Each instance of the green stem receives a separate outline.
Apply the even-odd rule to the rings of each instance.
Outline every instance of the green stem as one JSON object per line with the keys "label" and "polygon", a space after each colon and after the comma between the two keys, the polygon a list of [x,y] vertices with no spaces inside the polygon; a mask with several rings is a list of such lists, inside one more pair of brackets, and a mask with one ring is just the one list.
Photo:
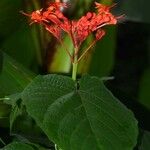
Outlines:
{"label": "green stem", "polygon": [[55,150],[63,150],[61,149],[60,149],[55,143]]}
{"label": "green stem", "polygon": [[56,143],[55,145],[55,150],[58,150]]}
{"label": "green stem", "polygon": [[94,40],[89,46],[78,59],[77,62],[79,62],[87,53],[92,47],[96,42],[96,40]]}
{"label": "green stem", "polygon": [[3,97],[5,98],[0,98],[0,102],[2,99],[2,101],[6,100],[10,100],[10,98]]}
{"label": "green stem", "polygon": [[75,49],[74,56],[73,64],[72,71],[72,78],[75,82],[76,80],[77,73],[78,61],[77,63],[78,57],[76,53],[77,49]]}
{"label": "green stem", "polygon": [[78,64],[77,63],[73,63],[72,76],[72,78],[75,82],[76,80],[77,70],[77,66]]}
{"label": "green stem", "polygon": [[[73,68],[72,68],[72,79],[75,81],[76,81],[76,76],[77,76],[77,66],[78,66],[78,63],[76,61],[73,63]],[[77,60],[77,59],[76,59]]]}

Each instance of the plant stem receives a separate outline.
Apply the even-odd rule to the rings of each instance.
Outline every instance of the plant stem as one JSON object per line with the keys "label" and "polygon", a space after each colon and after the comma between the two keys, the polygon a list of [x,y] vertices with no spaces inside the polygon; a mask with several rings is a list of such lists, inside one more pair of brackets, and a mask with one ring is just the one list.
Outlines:
{"label": "plant stem", "polygon": [[58,150],[56,143],[55,145],[55,150]]}
{"label": "plant stem", "polygon": [[10,100],[10,98],[4,97],[5,98],[0,98],[0,102],[2,99],[2,101],[6,100]]}
{"label": "plant stem", "polygon": [[63,150],[61,149],[60,149],[55,143],[55,150]]}
{"label": "plant stem", "polygon": [[76,48],[75,47],[74,55],[74,59],[72,65],[73,63],[72,72],[72,78],[75,82],[76,81],[77,71],[78,64],[77,59],[78,61],[78,55],[75,53],[79,50]]}
{"label": "plant stem", "polygon": [[[74,62],[73,62],[72,75],[72,79],[75,81],[76,80],[77,70],[78,63],[76,61]],[[75,59],[77,60],[77,58]]]}
{"label": "plant stem", "polygon": [[95,39],[90,45],[83,53],[78,59],[77,62],[79,62],[87,53],[92,47],[96,42]]}

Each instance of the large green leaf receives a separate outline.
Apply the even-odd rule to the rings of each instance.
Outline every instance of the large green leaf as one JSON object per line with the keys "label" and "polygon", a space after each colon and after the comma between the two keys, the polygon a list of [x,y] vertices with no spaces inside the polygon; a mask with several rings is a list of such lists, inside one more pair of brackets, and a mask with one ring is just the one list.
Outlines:
{"label": "large green leaf", "polygon": [[34,148],[33,148],[29,145],[22,143],[16,142],[14,142],[10,144],[1,149],[2,150],[34,150]]}
{"label": "large green leaf", "polygon": [[23,103],[24,103],[30,116],[32,116],[38,124],[52,141],[56,143],[58,146],[64,150],[118,150],[132,150],[135,145],[138,131],[137,126],[137,122],[134,117],[132,112],[129,110],[114,97],[111,92],[107,90],[100,79],[95,77],[85,76],[79,81],[79,89],[77,89],[76,84],[71,78],[63,76],[57,75],[47,75],[45,76],[40,76],[36,77],[34,81],[26,87],[22,94]]}

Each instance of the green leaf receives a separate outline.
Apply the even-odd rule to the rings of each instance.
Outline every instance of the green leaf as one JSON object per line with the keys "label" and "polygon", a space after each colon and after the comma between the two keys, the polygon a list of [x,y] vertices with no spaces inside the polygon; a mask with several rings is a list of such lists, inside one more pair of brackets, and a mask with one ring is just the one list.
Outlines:
{"label": "green leaf", "polygon": [[[48,108],[52,103],[53,102],[60,97],[65,95],[71,92],[75,89],[74,84],[74,83],[72,80],[72,79],[66,77],[55,75],[48,75],[44,76],[39,76],[35,78],[33,82],[26,87],[22,94],[22,98],[26,106],[27,104],[27,110],[30,110],[29,113],[32,116],[34,114],[37,122],[40,123],[44,118],[44,116]],[[33,101],[32,105],[28,106],[31,101],[31,96],[33,100]],[[45,90],[43,91],[42,89],[44,88]],[[42,97],[44,97],[44,99],[43,99]],[[41,99],[41,97],[42,98],[42,102]]]}
{"label": "green leaf", "polygon": [[[81,99],[83,103],[86,113],[88,119],[90,123],[92,130],[96,137],[99,137],[99,140],[97,142],[103,143],[101,148],[108,149],[121,150],[125,149],[126,150],[132,150],[135,145],[136,145],[138,130],[137,126],[137,122],[132,112],[123,105],[120,101],[115,98],[109,90],[105,87],[103,83],[99,78],[95,77],[86,76],[81,79],[80,84],[81,85],[80,90]],[[123,117],[126,116],[126,118]]]}
{"label": "green leaf", "polygon": [[44,76],[40,76],[36,77],[34,81],[26,87],[22,94],[22,98],[28,112],[35,120],[49,138],[51,140],[58,145],[58,147],[64,150],[102,150],[133,150],[133,148],[136,144],[137,136],[138,133],[137,122],[132,112],[129,110],[114,97],[110,91],[108,91],[99,78],[87,76],[82,77],[79,81],[79,89],[77,89],[75,82],[71,78],[63,76],[57,75],[48,75]]}
{"label": "green leaf", "polygon": [[34,150],[34,148],[33,148],[29,145],[22,143],[16,142],[12,142],[14,143],[9,144],[0,150]]}
{"label": "green leaf", "polygon": [[22,142],[14,141],[16,142],[13,142],[9,144],[0,150],[46,150],[46,149],[36,144],[32,143],[28,141]]}
{"label": "green leaf", "polygon": [[21,113],[22,110],[17,106],[19,105],[14,105],[16,106],[12,107],[10,115],[10,132],[12,130],[13,124],[16,119]]}
{"label": "green leaf", "polygon": [[14,0],[13,2],[10,0],[1,0],[0,3],[1,8],[0,11],[0,39],[2,39],[0,44],[0,48],[12,57],[14,57],[17,61],[22,63],[23,64],[28,67],[34,66],[34,69],[37,69],[37,64],[41,64],[41,53],[39,37],[39,28],[33,26],[30,28],[26,18],[23,14],[20,13],[21,9],[22,10],[27,12],[27,9],[31,10],[39,8],[39,2],[35,1],[26,2],[18,0]]}
{"label": "green leaf", "polygon": [[[6,99],[7,101],[7,105],[8,103],[14,106],[16,103],[16,101],[21,97],[17,94],[15,94],[14,93],[22,92],[22,91],[32,80],[35,75],[32,72],[25,68],[10,57],[4,53],[3,54],[0,50],[0,54],[2,58],[1,66],[2,64],[2,69],[0,73],[0,98],[4,100],[6,103]],[[8,116],[9,112],[10,112],[10,108],[5,104],[4,103],[0,103],[0,117],[4,117]],[[5,97],[9,95],[10,95],[12,96],[3,99],[3,97]],[[7,100],[7,98],[11,98],[9,99]],[[11,95],[12,94],[14,94],[15,95]]]}
{"label": "green leaf", "polygon": [[150,109],[150,91],[149,93],[150,85],[150,69],[149,69],[145,70],[145,71],[141,79],[140,85],[139,96],[139,102],[149,109]]}
{"label": "green leaf", "polygon": [[149,150],[150,148],[150,132],[148,131],[144,131],[144,133],[142,139],[141,145],[139,146],[139,150]]}
{"label": "green leaf", "polygon": [[19,99],[21,98],[21,93],[17,93],[7,96],[3,99],[4,103],[5,103],[14,107]]}
{"label": "green leaf", "polygon": [[32,147],[26,144],[17,142],[14,142],[9,144],[3,148],[1,149],[4,150],[34,150]]}
{"label": "green leaf", "polygon": [[[3,100],[4,103],[12,106],[10,113],[9,122],[10,120],[10,132],[12,129],[13,124],[16,119],[22,112],[22,107],[21,102],[19,105],[19,100],[21,97],[21,93],[17,93],[9,96],[6,96]],[[7,110],[8,113],[9,111],[10,110],[6,109],[4,110],[5,113],[5,110]],[[2,109],[5,105],[1,105]]]}
{"label": "green leaf", "polygon": [[[20,135],[16,134],[12,134],[14,138],[14,141],[22,143],[25,143],[31,146],[33,146],[36,150],[40,149],[38,150],[47,150],[45,148],[39,145],[31,142],[26,138]],[[37,141],[35,142],[37,143]]]}
{"label": "green leaf", "polygon": [[22,65],[18,63],[10,57],[7,55],[1,52],[0,52],[2,56],[3,61],[2,62],[2,69],[0,75],[0,97],[5,97],[3,96],[9,95],[22,91],[32,80],[35,75],[30,71],[22,66]]}
{"label": "green leaf", "polygon": [[36,40],[38,36],[37,37],[33,37],[32,33],[34,29],[34,27],[29,27],[29,25],[25,23],[15,32],[15,33],[10,36],[5,40],[3,42],[1,48],[4,51],[10,56],[12,57],[19,62],[27,67],[30,67],[33,63],[34,61],[34,65],[37,65],[36,52],[36,50],[39,51],[40,47]]}

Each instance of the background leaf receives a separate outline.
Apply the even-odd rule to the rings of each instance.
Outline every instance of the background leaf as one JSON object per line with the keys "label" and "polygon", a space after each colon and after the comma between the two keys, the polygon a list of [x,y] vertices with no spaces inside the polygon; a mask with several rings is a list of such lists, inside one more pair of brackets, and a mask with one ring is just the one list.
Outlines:
{"label": "background leaf", "polygon": [[35,75],[35,74],[30,71],[17,62],[7,55],[1,52],[0,52],[3,58],[2,65],[2,69],[0,75],[0,97],[7,96],[5,95],[10,95],[21,91],[31,82]]}
{"label": "background leaf", "polygon": [[149,109],[150,109],[150,99],[149,101],[150,95],[150,91],[149,93],[150,87],[150,69],[147,69],[143,74],[142,79],[141,77],[140,87],[139,98],[139,102]]}
{"label": "background leaf", "polygon": [[[0,52],[0,53],[2,60],[1,64],[2,68],[1,72],[0,73],[0,98],[16,93],[20,92],[31,82],[35,75],[35,74],[30,71],[22,66],[23,65],[19,64],[14,60],[6,54],[1,51]],[[0,120],[0,126],[8,126],[8,118],[7,118],[10,112],[10,108],[9,106],[5,104],[1,101],[0,104],[0,118],[3,118],[1,119]],[[17,100],[14,100],[12,105],[15,105],[16,101]],[[18,96],[17,99],[18,101]],[[15,99],[14,97],[13,99]]]}
{"label": "background leaf", "polygon": [[34,150],[34,148],[33,148],[29,145],[22,143],[16,142],[12,142],[14,143],[9,144],[0,150]]}
{"label": "background leaf", "polygon": [[0,19],[1,17],[0,22],[0,39],[2,38],[6,38],[8,36],[12,34],[17,30],[20,25],[20,23],[23,21],[21,20],[20,19],[20,14],[19,12],[23,5],[22,5],[23,3],[19,0],[15,0],[15,4],[14,1],[8,0],[1,0],[0,3]]}
{"label": "background leaf", "polygon": [[5,145],[4,141],[0,138],[0,142]]}
{"label": "background leaf", "polygon": [[10,0],[1,0],[0,3],[1,10],[0,11],[0,18],[1,16],[0,23],[0,48],[12,57],[16,59],[19,62],[23,64],[29,68],[32,64],[32,69],[34,68],[35,72],[36,71],[38,67],[42,65],[42,61],[41,46],[40,48],[41,42],[38,40],[40,39],[39,35],[40,35],[39,29],[40,28],[36,27],[29,28],[26,17],[20,13],[21,10],[25,11],[30,10],[31,12],[31,10],[39,8],[39,2],[37,1],[32,1],[32,0],[28,2],[26,1],[15,0],[15,3]]}
{"label": "background leaf", "polygon": [[127,19],[129,20],[141,22],[150,23],[150,19],[148,13],[149,15],[149,9],[150,1],[148,0],[139,0],[135,2],[136,1],[126,0],[127,1],[121,0],[122,1],[118,0],[115,0],[116,3],[117,1],[117,5],[116,10],[118,10],[118,13],[122,13],[125,14]]}
{"label": "background leaf", "polygon": [[144,131],[141,144],[139,147],[139,150],[149,150],[150,146],[150,132],[148,131]]}
{"label": "background leaf", "polygon": [[[26,24],[21,27],[13,34],[6,39],[1,46],[1,49],[16,60],[22,64],[27,67],[29,67],[33,64],[36,65],[38,64],[36,54],[36,50],[37,50],[41,47],[36,42],[32,34],[32,32],[34,29],[33,25],[31,28],[28,24]],[[23,15],[22,17],[24,17]]]}
{"label": "background leaf", "polygon": [[66,47],[68,51],[72,54],[73,50],[73,46],[71,42],[70,37],[66,36],[65,36],[63,40],[63,42],[64,46],[62,46],[59,42],[56,48],[55,49],[54,55],[51,60],[51,62],[48,66],[48,72],[55,73],[61,73],[59,72],[65,73],[69,73],[71,68],[71,61],[66,51],[65,50]]}
{"label": "background leaf", "polygon": [[114,26],[107,28],[106,32],[106,36],[101,40],[97,42],[95,49],[92,55],[92,60],[90,65],[89,72],[91,75],[95,75],[100,77],[109,76],[114,66],[115,61],[115,57],[116,41],[116,27],[112,27]]}

